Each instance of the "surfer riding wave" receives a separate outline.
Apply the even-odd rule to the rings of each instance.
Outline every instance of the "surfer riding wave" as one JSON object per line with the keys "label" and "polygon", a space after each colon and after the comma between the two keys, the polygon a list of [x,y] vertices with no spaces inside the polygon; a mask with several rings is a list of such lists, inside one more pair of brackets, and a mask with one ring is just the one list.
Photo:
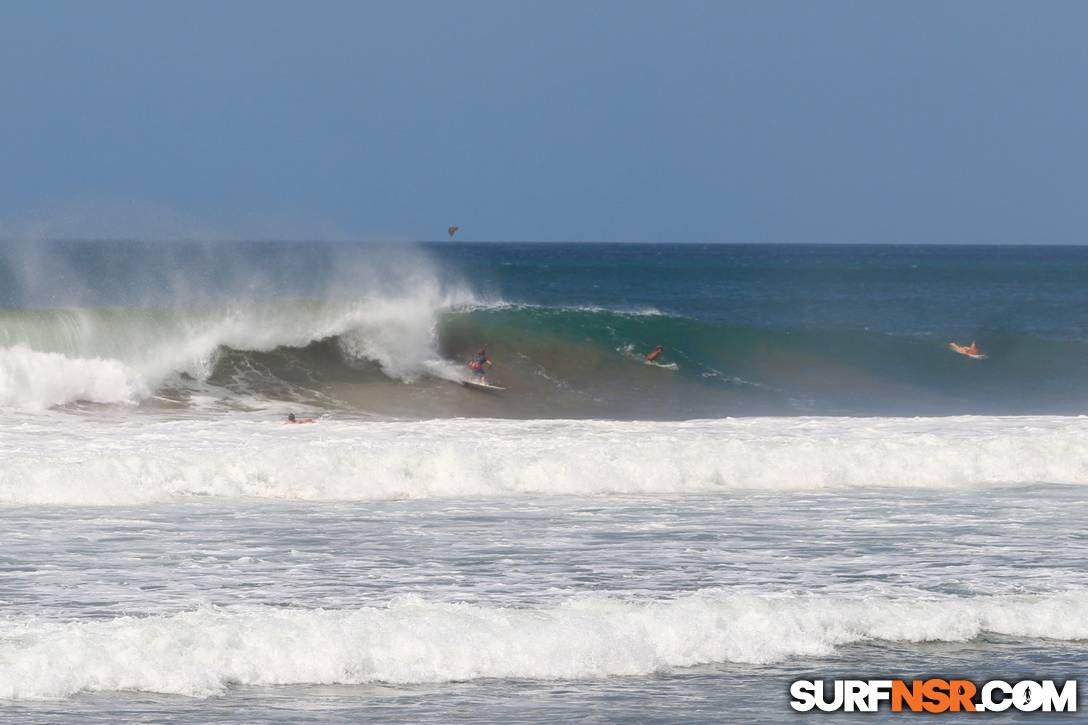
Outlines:
{"label": "surfer riding wave", "polygon": [[487,353],[485,348],[480,348],[476,355],[469,361],[468,365],[472,373],[474,381],[485,385],[489,384],[486,377],[486,369],[493,366],[492,361],[488,358]]}

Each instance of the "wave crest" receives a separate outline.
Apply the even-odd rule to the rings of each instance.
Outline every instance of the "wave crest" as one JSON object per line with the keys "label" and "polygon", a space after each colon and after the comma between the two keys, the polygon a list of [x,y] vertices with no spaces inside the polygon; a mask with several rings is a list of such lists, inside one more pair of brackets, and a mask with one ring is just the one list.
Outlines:
{"label": "wave crest", "polygon": [[[0,311],[0,350],[19,348],[66,356],[75,375],[79,361],[101,359],[124,367],[144,388],[182,399],[194,392],[264,401],[289,400],[378,414],[424,418],[460,415],[532,418],[692,419],[735,415],[1080,413],[1088,393],[1083,372],[1084,343],[1043,343],[1026,338],[990,340],[992,356],[981,363],[952,354],[940,341],[859,331],[745,329],[644,311],[481,303],[468,290],[418,278],[414,288],[372,296],[278,300],[197,307]],[[456,398],[434,380],[459,381],[466,372],[463,361],[484,344],[496,362],[495,379],[510,391],[500,405],[473,397]],[[87,395],[98,384],[76,382],[66,395],[8,396],[7,406],[39,408],[83,400],[112,403],[120,398]],[[665,365],[643,366],[642,353],[659,344],[665,345]],[[84,365],[87,375],[107,375]]]}
{"label": "wave crest", "polygon": [[163,385],[176,384],[179,374],[201,381],[212,378],[223,349],[262,352],[283,348],[300,348],[325,339],[336,338],[347,361],[366,359],[377,364],[390,379],[410,382],[433,370],[440,359],[436,329],[439,313],[472,299],[468,294],[434,287],[421,287],[407,296],[328,300],[292,300],[269,304],[234,304],[210,308],[78,309],[9,312],[0,314],[0,405],[26,409],[40,409],[80,401],[103,403],[136,403]]}
{"label": "wave crest", "polygon": [[46,424],[13,426],[0,441],[0,502],[12,504],[121,505],[166,500],[181,496],[251,497],[308,500],[363,500],[479,496],[704,493],[734,489],[795,490],[854,487],[980,487],[1038,483],[1088,484],[1088,418],[835,419],[821,418],[740,419],[678,423],[555,421],[444,420],[413,423],[323,420],[309,427],[231,418],[223,420],[109,422],[73,421],[58,435]]}
{"label": "wave crest", "polygon": [[493,678],[583,679],[650,674],[674,668],[721,663],[773,663],[797,656],[826,656],[839,646],[862,642],[968,641],[984,633],[1064,640],[1088,639],[1088,593],[1080,591],[1043,595],[910,599],[780,595],[738,595],[719,590],[708,590],[669,600],[626,600],[597,595],[572,598],[552,606],[522,609],[476,604],[431,603],[415,597],[398,598],[386,607],[328,611],[264,607],[208,608],[171,615],[92,622],[50,623],[20,617],[0,622],[0,699],[60,698],[82,691],[142,691],[207,697],[231,685],[343,684],[378,682],[426,683]]}
{"label": "wave crest", "polygon": [[134,404],[149,394],[149,389],[141,376],[117,360],[98,358],[72,358],[58,353],[38,352],[21,344],[8,348],[0,348],[0,406],[38,410],[78,400],[100,403]]}

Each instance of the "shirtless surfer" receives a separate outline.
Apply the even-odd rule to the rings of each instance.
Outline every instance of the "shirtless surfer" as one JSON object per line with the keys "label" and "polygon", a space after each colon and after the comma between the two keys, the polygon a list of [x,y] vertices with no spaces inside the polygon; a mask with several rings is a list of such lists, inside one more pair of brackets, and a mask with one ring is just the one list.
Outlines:
{"label": "shirtless surfer", "polygon": [[302,424],[313,423],[315,422],[313,418],[297,418],[293,412],[288,413],[285,423],[290,424]]}
{"label": "shirtless surfer", "polygon": [[953,342],[949,343],[950,348],[959,353],[968,356],[977,358],[984,357],[978,350],[976,342],[974,341],[968,346],[963,346]]}
{"label": "shirtless surfer", "polygon": [[645,354],[645,362],[656,362],[661,356],[664,353],[665,349],[662,345],[657,345],[654,350],[649,353]]}

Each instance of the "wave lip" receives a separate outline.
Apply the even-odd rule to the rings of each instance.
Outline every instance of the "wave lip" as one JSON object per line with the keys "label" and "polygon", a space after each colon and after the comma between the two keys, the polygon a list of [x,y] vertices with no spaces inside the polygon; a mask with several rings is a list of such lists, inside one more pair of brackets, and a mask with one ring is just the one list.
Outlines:
{"label": "wave lip", "polygon": [[826,656],[842,645],[864,642],[968,641],[984,633],[1062,640],[1088,640],[1088,591],[1072,591],[1059,594],[927,599],[861,598],[791,595],[737,595],[719,590],[706,590],[674,599],[641,601],[593,595],[572,598],[552,606],[518,609],[479,604],[431,603],[415,597],[402,597],[385,607],[347,610],[313,610],[264,607],[207,608],[170,615],[53,624],[22,617],[0,622],[0,699],[62,698],[83,691],[140,691],[209,697],[230,685],[428,683],[488,678],[583,679],[650,674],[675,668],[722,663],[773,663],[797,656]]}
{"label": "wave lip", "polygon": [[375,362],[390,379],[408,383],[442,368],[436,330],[440,313],[475,301],[470,293],[425,279],[408,293],[377,296],[222,303],[216,305],[149,308],[74,308],[39,310],[0,310],[0,406],[34,411],[75,402],[134,403],[149,396],[155,388],[182,375],[205,381],[214,374],[218,355],[228,349],[262,353],[280,348],[301,348],[328,339],[337,339],[341,357],[349,363],[365,360]]}
{"label": "wave lip", "polygon": [[[79,402],[133,403],[155,392],[184,406],[188,395],[214,391],[225,408],[239,397],[270,403],[304,400],[326,408],[409,417],[501,415],[524,418],[686,419],[720,415],[814,414],[1081,413],[1088,398],[1083,342],[1046,343],[1023,336],[990,338],[985,366],[956,356],[935,339],[854,330],[750,329],[673,316],[653,308],[551,307],[477,299],[471,292],[424,276],[414,288],[381,295],[256,300],[155,307],[0,310],[0,407],[38,409]],[[483,345],[496,360],[496,375],[510,391],[501,406],[449,394],[443,383],[463,378],[465,360]],[[641,353],[664,344],[664,364],[646,367]]]}
{"label": "wave lip", "polygon": [[321,420],[313,426],[286,426],[277,421],[231,418],[118,422],[70,419],[58,430],[47,421],[10,426],[0,441],[0,504],[131,505],[188,496],[313,500],[373,500],[410,498],[675,493],[710,493],[733,490],[802,490],[885,487],[975,488],[1035,483],[1088,485],[1088,417],[962,418],[913,419],[879,418],[779,418],[710,420],[669,423],[598,421],[512,421],[481,419],[387,422]]}

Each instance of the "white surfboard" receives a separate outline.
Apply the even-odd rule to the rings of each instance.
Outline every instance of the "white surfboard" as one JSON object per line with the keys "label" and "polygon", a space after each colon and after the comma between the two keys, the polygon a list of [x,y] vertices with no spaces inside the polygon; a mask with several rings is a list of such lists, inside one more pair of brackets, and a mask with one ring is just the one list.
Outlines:
{"label": "white surfboard", "polygon": [[958,345],[955,343],[949,343],[949,348],[955,352],[969,358],[979,360],[987,359],[985,354],[977,353],[975,354],[967,352],[965,347]]}
{"label": "white surfboard", "polygon": [[678,364],[674,362],[666,363],[662,363],[655,361],[647,360],[645,356],[634,351],[633,347],[628,346],[623,348],[617,348],[617,351],[629,359],[639,362],[645,365],[675,371],[679,370]]}
{"label": "white surfboard", "polygon": [[484,391],[497,392],[506,390],[506,388],[481,382],[469,380],[463,380],[462,385],[469,388]]}

